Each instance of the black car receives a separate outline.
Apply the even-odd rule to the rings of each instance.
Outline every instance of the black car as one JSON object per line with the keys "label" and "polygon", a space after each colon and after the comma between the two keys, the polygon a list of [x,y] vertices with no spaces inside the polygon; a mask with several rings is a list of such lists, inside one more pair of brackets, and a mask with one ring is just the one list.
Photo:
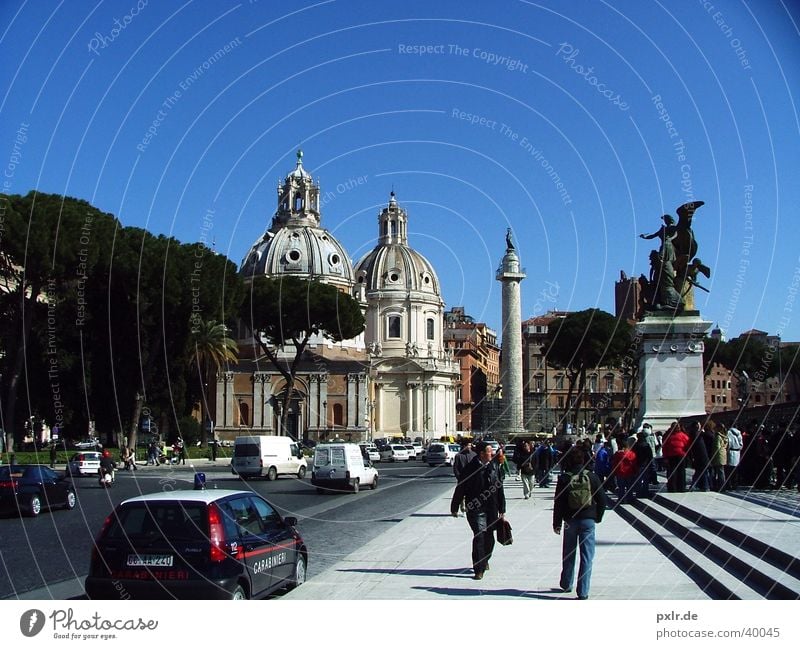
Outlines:
{"label": "black car", "polygon": [[62,475],[43,465],[0,465],[0,512],[17,512],[30,516],[38,516],[44,508],[53,509],[59,507],[73,510],[77,501],[75,490],[71,482]]}
{"label": "black car", "polygon": [[85,582],[86,594],[93,599],[162,599],[242,599],[263,597],[278,590],[296,587],[305,581],[308,558],[307,547],[295,528],[297,521],[292,517],[282,518],[266,500],[250,492],[229,490],[157,492],[123,501],[108,517],[93,548],[90,570]]}

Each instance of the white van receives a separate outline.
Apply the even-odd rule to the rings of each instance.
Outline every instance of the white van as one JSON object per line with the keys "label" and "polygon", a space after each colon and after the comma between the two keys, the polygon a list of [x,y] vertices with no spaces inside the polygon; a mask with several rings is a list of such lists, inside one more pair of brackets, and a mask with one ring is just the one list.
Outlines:
{"label": "white van", "polygon": [[297,443],[287,436],[240,436],[235,439],[233,457],[231,463],[231,471],[242,478],[259,477],[266,476],[268,480],[274,480],[280,475],[293,475],[301,479],[305,476],[307,469],[307,461]]}
{"label": "white van", "polygon": [[378,484],[378,473],[369,460],[363,457],[360,447],[353,443],[332,443],[316,445],[311,483],[317,488],[318,493],[323,493],[329,490],[351,490],[356,494],[361,486],[369,485],[374,490]]}

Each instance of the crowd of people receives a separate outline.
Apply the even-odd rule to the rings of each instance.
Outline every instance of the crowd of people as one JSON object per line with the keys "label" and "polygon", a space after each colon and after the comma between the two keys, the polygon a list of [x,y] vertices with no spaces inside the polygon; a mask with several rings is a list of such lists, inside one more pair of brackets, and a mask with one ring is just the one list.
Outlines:
{"label": "crowd of people", "polygon": [[[749,431],[708,421],[703,423],[695,421],[685,424],[675,420],[666,431],[657,431],[647,424],[626,433],[612,428],[595,436],[565,442],[557,449],[552,441],[516,440],[511,458],[507,457],[505,447],[489,441],[465,441],[453,464],[457,484],[451,502],[451,515],[465,514],[473,536],[472,549],[473,578],[480,580],[488,569],[495,543],[494,534],[503,524],[506,508],[504,480],[512,474],[522,482],[523,500],[532,498],[536,486],[548,487],[552,475],[558,471],[553,510],[553,532],[562,535],[562,566],[559,588],[562,592],[571,592],[575,583],[578,599],[586,599],[589,595],[594,549],[595,525],[603,520],[607,492],[616,493],[616,504],[650,496],[651,487],[659,485],[659,473],[665,473],[667,492],[735,490],[740,487],[800,489],[800,433],[791,428],[753,424]],[[576,581],[575,563],[580,559]]]}

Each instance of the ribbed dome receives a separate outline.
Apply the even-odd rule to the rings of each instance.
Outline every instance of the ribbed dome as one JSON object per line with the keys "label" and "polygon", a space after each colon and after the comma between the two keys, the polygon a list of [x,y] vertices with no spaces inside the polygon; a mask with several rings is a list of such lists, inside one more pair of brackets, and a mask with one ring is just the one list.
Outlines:
{"label": "ribbed dome", "polygon": [[357,285],[364,285],[366,292],[380,291],[384,292],[396,290],[405,293],[412,291],[427,293],[440,298],[441,294],[439,280],[430,262],[422,255],[410,247],[407,242],[407,214],[397,203],[393,191],[388,206],[384,208],[379,216],[379,244],[356,264],[355,273]]}
{"label": "ribbed dome", "polygon": [[296,168],[286,176],[282,185],[277,188],[277,208],[269,228],[252,247],[242,263],[241,272],[245,278],[263,275],[274,276],[285,274],[314,279],[350,290],[354,282],[354,274],[350,259],[342,246],[330,232],[320,226],[321,217],[319,195],[320,189],[302,165],[302,152],[298,150]]}
{"label": "ribbed dome", "polygon": [[296,225],[290,223],[275,232],[267,231],[261,239],[253,246],[242,264],[242,274],[246,277],[264,275],[273,276],[284,274],[315,278],[327,283],[338,285],[350,289],[353,285],[354,275],[350,260],[341,244],[326,230],[319,227]]}

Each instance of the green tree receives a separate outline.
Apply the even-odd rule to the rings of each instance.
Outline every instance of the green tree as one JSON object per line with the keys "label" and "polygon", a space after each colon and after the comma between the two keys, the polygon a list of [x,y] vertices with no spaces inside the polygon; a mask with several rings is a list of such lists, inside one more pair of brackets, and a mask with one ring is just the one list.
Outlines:
{"label": "green tree", "polygon": [[[21,439],[22,427],[17,424],[17,412],[20,383],[26,371],[38,370],[37,376],[26,376],[26,382],[39,388],[32,399],[27,399],[28,415],[37,407],[35,400],[40,399],[39,406],[52,413],[49,423],[62,425],[66,409],[60,406],[65,398],[60,389],[73,383],[60,373],[76,366],[63,337],[58,334],[71,328],[64,318],[63,302],[69,291],[74,291],[84,271],[90,271],[101,249],[101,237],[94,234],[95,227],[105,231],[117,220],[111,215],[104,214],[86,202],[57,195],[41,194],[32,191],[25,196],[0,194],[0,211],[4,226],[0,243],[0,279],[3,283],[0,302],[2,351],[0,368],[3,378],[0,400],[8,450]],[[55,366],[59,371],[50,373]]]}
{"label": "green tree", "polygon": [[208,405],[208,387],[221,366],[229,362],[236,362],[238,355],[238,347],[236,342],[228,336],[228,330],[226,326],[213,320],[205,321],[201,319],[192,320],[192,327],[189,342],[190,365],[199,380],[200,388],[200,400],[201,422],[200,434],[202,447],[207,444],[207,433],[206,422],[210,421]]}
{"label": "green tree", "polygon": [[[284,378],[286,382],[282,403],[280,425],[282,435],[285,431],[289,405],[293,393],[296,375],[301,358],[311,337],[320,334],[336,342],[355,337],[364,330],[365,322],[359,302],[335,287],[315,280],[307,281],[291,276],[281,276],[276,278],[260,277],[254,278],[250,284],[249,293],[242,304],[240,315],[243,322],[248,324],[254,335],[254,340],[269,361]],[[281,360],[279,352],[290,345],[294,352]]]}
{"label": "green tree", "polygon": [[627,322],[599,309],[589,309],[570,314],[549,326],[545,350],[546,360],[552,365],[565,371],[569,381],[569,386],[561,425],[566,426],[571,411],[577,408],[584,392],[587,370],[600,367],[619,367],[631,343],[631,328]]}

